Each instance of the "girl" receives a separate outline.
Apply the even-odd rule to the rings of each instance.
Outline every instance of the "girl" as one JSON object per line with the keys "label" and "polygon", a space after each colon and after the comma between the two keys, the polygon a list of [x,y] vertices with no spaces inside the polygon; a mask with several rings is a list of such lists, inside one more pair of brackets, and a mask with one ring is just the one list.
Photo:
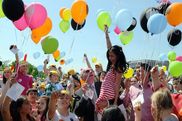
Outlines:
{"label": "girl", "polygon": [[16,99],[18,100],[16,101],[11,101],[11,99],[10,98],[6,96],[3,104],[2,112],[3,120],[6,121],[35,121],[33,117],[30,116],[31,110],[31,106],[27,99],[23,98]]}
{"label": "girl", "polygon": [[[63,90],[59,92],[54,92],[52,93],[49,105],[48,116],[47,118],[52,121],[79,121],[77,116],[69,111],[70,103],[71,99],[71,95],[65,90]],[[56,105],[57,103],[57,107]]]}
{"label": "girl", "polygon": [[107,54],[108,63],[107,68],[107,72],[103,82],[102,81],[101,91],[99,97],[96,102],[96,110],[104,109],[101,107],[101,103],[107,101],[109,101],[109,104],[114,105],[112,104],[117,105],[117,101],[118,99],[120,86],[122,74],[125,72],[128,67],[128,64],[126,62],[125,56],[121,47],[116,45],[115,46],[111,46],[111,43],[108,34],[108,28],[109,27],[105,26],[105,30],[107,46],[108,49]]}
{"label": "girl", "polygon": [[41,96],[38,101],[37,103],[38,115],[38,120],[36,121],[48,121],[46,120],[46,116],[48,109],[49,101],[49,97],[45,96]]}

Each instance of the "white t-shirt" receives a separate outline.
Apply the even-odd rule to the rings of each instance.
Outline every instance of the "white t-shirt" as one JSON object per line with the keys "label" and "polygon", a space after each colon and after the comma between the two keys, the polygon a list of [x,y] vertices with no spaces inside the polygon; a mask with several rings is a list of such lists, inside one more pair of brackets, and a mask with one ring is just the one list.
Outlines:
{"label": "white t-shirt", "polygon": [[73,113],[69,112],[69,115],[65,117],[66,116],[63,116],[56,110],[55,114],[53,119],[49,121],[79,121],[78,117]]}

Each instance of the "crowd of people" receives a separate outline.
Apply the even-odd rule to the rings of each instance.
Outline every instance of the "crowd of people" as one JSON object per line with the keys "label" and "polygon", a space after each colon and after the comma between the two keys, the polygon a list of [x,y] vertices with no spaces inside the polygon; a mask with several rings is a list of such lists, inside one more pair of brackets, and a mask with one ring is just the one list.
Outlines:
{"label": "crowd of people", "polygon": [[[108,27],[105,26],[106,45],[108,50],[106,54],[108,62],[107,69],[104,70],[101,63],[95,63],[95,67],[92,68],[86,53],[84,56],[87,66],[86,68],[81,69],[81,72],[76,72],[72,70],[65,74],[62,72],[61,67],[57,67],[54,65],[50,65],[47,69],[48,62],[47,58],[44,62],[44,74],[48,77],[44,79],[38,78],[34,79],[31,75],[28,74],[28,62],[24,61],[19,61],[18,54],[15,54],[16,62],[16,67],[13,72],[9,67],[5,67],[3,71],[3,75],[0,95],[0,121],[182,121],[182,77],[175,78],[171,77],[164,72],[164,70],[160,69],[157,65],[153,67],[148,63],[140,63],[134,68],[135,72],[131,78],[124,78],[124,74],[129,67],[129,65],[126,60],[125,55],[121,47],[117,45],[112,46],[108,32]],[[24,89],[20,97],[16,100],[11,99],[10,97],[6,95],[7,91],[16,83],[23,85]]]}

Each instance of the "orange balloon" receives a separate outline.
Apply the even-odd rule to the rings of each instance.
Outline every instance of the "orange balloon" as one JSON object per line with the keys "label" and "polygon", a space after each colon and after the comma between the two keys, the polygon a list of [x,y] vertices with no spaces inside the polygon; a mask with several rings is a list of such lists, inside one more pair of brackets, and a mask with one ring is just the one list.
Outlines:
{"label": "orange balloon", "polygon": [[33,30],[32,31],[33,34],[38,36],[42,37],[46,35],[51,31],[52,27],[52,22],[50,18],[47,18],[43,25],[38,28],[37,28]]}
{"label": "orange balloon", "polygon": [[59,50],[55,50],[57,51],[53,52],[53,55],[54,59],[58,58],[60,55],[60,51]]}
{"label": "orange balloon", "polygon": [[59,14],[62,19],[63,17],[63,12],[66,8],[64,6],[62,9],[61,7]]}
{"label": "orange balloon", "polygon": [[80,24],[81,25],[84,21],[86,18],[88,14],[88,7],[87,3],[83,0],[78,0],[80,1],[75,1],[72,6],[71,9],[71,13],[72,17],[76,23]]}
{"label": "orange balloon", "polygon": [[166,12],[166,17],[169,24],[175,27],[176,26],[182,23],[182,3],[178,2],[171,4],[168,8]]}
{"label": "orange balloon", "polygon": [[38,44],[41,39],[41,37],[37,35],[32,33],[31,36],[32,39],[35,44]]}
{"label": "orange balloon", "polygon": [[182,116],[182,107],[179,112],[179,115]]}
{"label": "orange balloon", "polygon": [[60,62],[61,65],[64,65],[65,64],[65,60],[63,59],[61,59]]}

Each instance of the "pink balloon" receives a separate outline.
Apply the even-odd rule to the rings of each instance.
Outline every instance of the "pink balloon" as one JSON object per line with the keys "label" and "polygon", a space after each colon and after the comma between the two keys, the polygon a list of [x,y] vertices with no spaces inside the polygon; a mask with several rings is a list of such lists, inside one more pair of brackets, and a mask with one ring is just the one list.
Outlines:
{"label": "pink balloon", "polygon": [[45,8],[42,4],[38,3],[34,3],[30,4],[30,5],[26,7],[25,12],[25,19],[28,25],[31,29],[35,29],[41,26],[45,21],[47,17],[47,12]]}
{"label": "pink balloon", "polygon": [[26,29],[27,25],[28,26],[25,19],[25,18],[24,14],[19,20],[13,22],[14,26],[19,30],[21,31],[25,29]]}
{"label": "pink balloon", "polygon": [[178,61],[182,62],[182,56],[177,56],[176,59],[176,61]]}
{"label": "pink balloon", "polygon": [[121,29],[120,31],[119,27],[116,26],[116,29],[115,27],[114,32],[118,35],[121,33]]}

